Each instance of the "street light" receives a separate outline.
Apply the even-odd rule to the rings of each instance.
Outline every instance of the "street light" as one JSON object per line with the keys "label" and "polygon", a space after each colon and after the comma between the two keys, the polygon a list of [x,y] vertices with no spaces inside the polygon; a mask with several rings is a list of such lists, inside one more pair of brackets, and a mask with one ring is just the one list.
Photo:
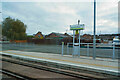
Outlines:
{"label": "street light", "polygon": [[97,58],[96,57],[96,0],[94,0],[94,32],[93,45],[93,59]]}

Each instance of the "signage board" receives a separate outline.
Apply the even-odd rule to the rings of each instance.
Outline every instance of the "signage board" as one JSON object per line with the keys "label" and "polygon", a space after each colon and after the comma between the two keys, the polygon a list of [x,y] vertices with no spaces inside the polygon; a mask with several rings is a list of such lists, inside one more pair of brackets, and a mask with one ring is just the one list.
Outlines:
{"label": "signage board", "polygon": [[70,25],[70,30],[84,30],[85,25],[83,24],[78,24],[80,25],[77,24],[75,25]]}

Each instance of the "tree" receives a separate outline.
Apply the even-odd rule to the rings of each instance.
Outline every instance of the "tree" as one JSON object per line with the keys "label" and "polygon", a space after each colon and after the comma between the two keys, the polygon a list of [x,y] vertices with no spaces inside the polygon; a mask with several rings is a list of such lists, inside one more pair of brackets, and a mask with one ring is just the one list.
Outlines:
{"label": "tree", "polygon": [[5,36],[10,40],[25,40],[27,35],[26,34],[26,29],[27,27],[24,23],[17,19],[13,19],[10,17],[8,17],[5,19],[4,20],[2,23],[2,32],[3,36]]}
{"label": "tree", "polygon": [[0,23],[0,35],[2,35],[2,25]]}
{"label": "tree", "polygon": [[2,27],[0,23],[0,40],[2,40]]}

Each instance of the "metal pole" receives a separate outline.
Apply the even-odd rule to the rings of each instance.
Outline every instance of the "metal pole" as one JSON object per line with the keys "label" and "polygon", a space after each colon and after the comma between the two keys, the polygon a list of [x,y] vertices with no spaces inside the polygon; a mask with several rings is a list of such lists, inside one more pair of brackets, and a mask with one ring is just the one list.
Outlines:
{"label": "metal pole", "polygon": [[64,42],[62,42],[62,55],[63,57],[64,49]]}
{"label": "metal pole", "polygon": [[74,45],[75,39],[74,41],[75,35],[75,31],[73,29],[73,51],[72,56],[74,53]]}
{"label": "metal pole", "polygon": [[[79,43],[79,58],[80,56],[80,29],[79,32],[79,41],[78,39]],[[78,26],[80,24],[80,20],[78,20]]]}
{"label": "metal pole", "polygon": [[74,31],[75,32],[73,29],[73,45],[75,41],[74,39],[75,37]]}
{"label": "metal pole", "polygon": [[94,0],[94,33],[93,46],[93,59],[97,58],[96,57],[96,0]]}
{"label": "metal pole", "polygon": [[[78,26],[80,24],[80,20],[78,20]],[[79,39],[77,40],[78,42],[79,44]]]}
{"label": "metal pole", "polygon": [[80,56],[80,29],[79,31],[79,58]]}
{"label": "metal pole", "polygon": [[113,44],[113,57],[111,58],[115,59],[115,44]]}
{"label": "metal pole", "polygon": [[67,43],[67,56],[69,53],[69,43]]}
{"label": "metal pole", "polygon": [[78,22],[78,26],[80,22],[80,21],[79,19]]}
{"label": "metal pole", "polygon": [[89,44],[87,44],[87,55],[89,58]]}

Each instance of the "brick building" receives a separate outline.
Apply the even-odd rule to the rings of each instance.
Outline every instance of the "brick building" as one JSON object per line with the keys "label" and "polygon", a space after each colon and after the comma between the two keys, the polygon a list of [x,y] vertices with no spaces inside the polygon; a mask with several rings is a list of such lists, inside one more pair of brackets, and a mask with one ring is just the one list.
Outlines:
{"label": "brick building", "polygon": [[100,37],[99,38],[102,40],[113,40],[114,37],[119,36],[120,36],[120,34],[102,34],[98,36]]}
{"label": "brick building", "polygon": [[53,33],[49,33],[51,34],[45,36],[46,39],[60,39],[71,38],[71,36],[66,33],[64,34],[52,32]]}
{"label": "brick building", "polygon": [[39,31],[38,33],[34,35],[36,39],[37,38],[42,39],[44,38],[43,34]]}

